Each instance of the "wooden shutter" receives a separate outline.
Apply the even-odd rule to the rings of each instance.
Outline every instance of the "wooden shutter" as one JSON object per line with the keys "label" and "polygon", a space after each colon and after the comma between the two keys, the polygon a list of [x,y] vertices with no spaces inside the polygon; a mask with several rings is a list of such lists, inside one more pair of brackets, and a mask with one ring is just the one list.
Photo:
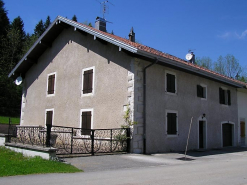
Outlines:
{"label": "wooden shutter", "polygon": [[48,77],[48,94],[54,94],[55,88],[55,74],[51,75]]}
{"label": "wooden shutter", "polygon": [[203,98],[203,87],[199,85],[197,85],[197,96]]}
{"label": "wooden shutter", "polygon": [[47,111],[46,114],[46,125],[52,125],[53,113],[53,111]]}
{"label": "wooden shutter", "polygon": [[81,122],[82,134],[85,135],[90,135],[91,123],[91,111],[86,111],[88,112],[82,112],[82,124]]}
{"label": "wooden shutter", "polygon": [[92,93],[93,79],[93,69],[86,71],[84,71],[83,89],[83,94]]}
{"label": "wooden shutter", "polygon": [[227,90],[227,92],[228,98],[227,96],[228,100],[228,105],[231,105],[231,94],[230,90]]}
{"label": "wooden shutter", "polygon": [[167,134],[170,134],[175,135],[177,132],[177,114],[175,113],[168,113],[167,116]]}
{"label": "wooden shutter", "polygon": [[175,85],[175,75],[169,74],[167,74],[167,92],[175,93],[176,92]]}
{"label": "wooden shutter", "polygon": [[219,96],[220,104],[225,104],[225,91],[221,88],[219,88]]}

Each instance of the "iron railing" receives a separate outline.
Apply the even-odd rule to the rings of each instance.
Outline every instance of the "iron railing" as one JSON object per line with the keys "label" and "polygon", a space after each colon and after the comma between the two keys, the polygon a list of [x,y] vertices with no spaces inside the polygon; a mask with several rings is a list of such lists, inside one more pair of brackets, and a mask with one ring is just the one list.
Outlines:
{"label": "iron railing", "polygon": [[96,153],[102,153],[125,152],[130,152],[130,128],[102,129],[85,129],[69,127],[58,126],[46,127],[18,126],[12,135],[10,142],[41,146],[44,147],[53,147],[57,148],[57,154],[89,154],[93,155]]}

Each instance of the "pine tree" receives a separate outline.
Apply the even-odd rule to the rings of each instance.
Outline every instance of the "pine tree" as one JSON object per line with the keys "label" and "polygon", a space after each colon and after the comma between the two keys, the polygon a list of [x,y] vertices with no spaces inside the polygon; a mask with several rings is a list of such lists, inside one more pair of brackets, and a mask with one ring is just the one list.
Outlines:
{"label": "pine tree", "polygon": [[73,21],[77,22],[77,18],[75,14],[72,18]]}
{"label": "pine tree", "polygon": [[47,16],[46,22],[44,24],[44,30],[46,30],[49,26],[51,23],[50,16]]}
{"label": "pine tree", "polygon": [[35,27],[34,32],[34,34],[38,37],[39,37],[43,34],[45,30],[43,21],[41,19]]}
{"label": "pine tree", "polygon": [[0,37],[5,36],[7,33],[7,31],[9,27],[9,20],[7,16],[7,12],[4,7],[4,2],[1,0],[0,1]]}

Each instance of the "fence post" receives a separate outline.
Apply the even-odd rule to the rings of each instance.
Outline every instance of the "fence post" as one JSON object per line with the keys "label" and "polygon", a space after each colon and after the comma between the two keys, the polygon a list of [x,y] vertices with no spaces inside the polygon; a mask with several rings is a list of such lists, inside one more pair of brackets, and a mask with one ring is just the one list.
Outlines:
{"label": "fence post", "polygon": [[94,131],[96,130],[91,130],[91,153],[94,157]]}
{"label": "fence post", "polygon": [[72,127],[71,140],[71,155],[73,151],[73,134],[74,132]]}
{"label": "fence post", "polygon": [[127,153],[130,153],[130,128],[126,128],[126,133],[127,131],[126,135],[127,133]]}
{"label": "fence post", "polygon": [[11,122],[11,118],[9,118],[9,122],[8,133],[8,137],[7,142],[10,142],[11,138],[10,133]]}
{"label": "fence post", "polygon": [[45,125],[47,126],[47,130],[46,139],[46,147],[50,147],[50,143],[51,133],[51,126],[53,125],[50,124]]}

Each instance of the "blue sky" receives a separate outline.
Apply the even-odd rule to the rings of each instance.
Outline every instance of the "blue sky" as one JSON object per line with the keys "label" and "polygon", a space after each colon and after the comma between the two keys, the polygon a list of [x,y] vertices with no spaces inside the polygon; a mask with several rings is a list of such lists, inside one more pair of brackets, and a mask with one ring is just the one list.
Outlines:
{"label": "blue sky", "polygon": [[[136,34],[136,40],[143,44],[178,57],[184,59],[189,49],[192,49],[197,57],[210,57],[214,62],[221,55],[231,54],[235,56],[241,65],[247,69],[247,0],[152,0],[109,0],[114,6],[108,3],[109,10],[105,16],[108,21],[113,22],[106,25],[108,33],[113,30],[115,35],[127,38],[132,25]],[[25,31],[29,33],[33,33],[33,29],[40,19],[44,21],[49,14],[52,21],[59,15],[71,19],[75,13],[80,23],[85,21],[94,23],[96,16],[102,16],[100,3],[96,0],[4,0],[5,8],[8,12],[8,16],[11,22],[15,17],[19,16],[23,19],[25,26]]]}

